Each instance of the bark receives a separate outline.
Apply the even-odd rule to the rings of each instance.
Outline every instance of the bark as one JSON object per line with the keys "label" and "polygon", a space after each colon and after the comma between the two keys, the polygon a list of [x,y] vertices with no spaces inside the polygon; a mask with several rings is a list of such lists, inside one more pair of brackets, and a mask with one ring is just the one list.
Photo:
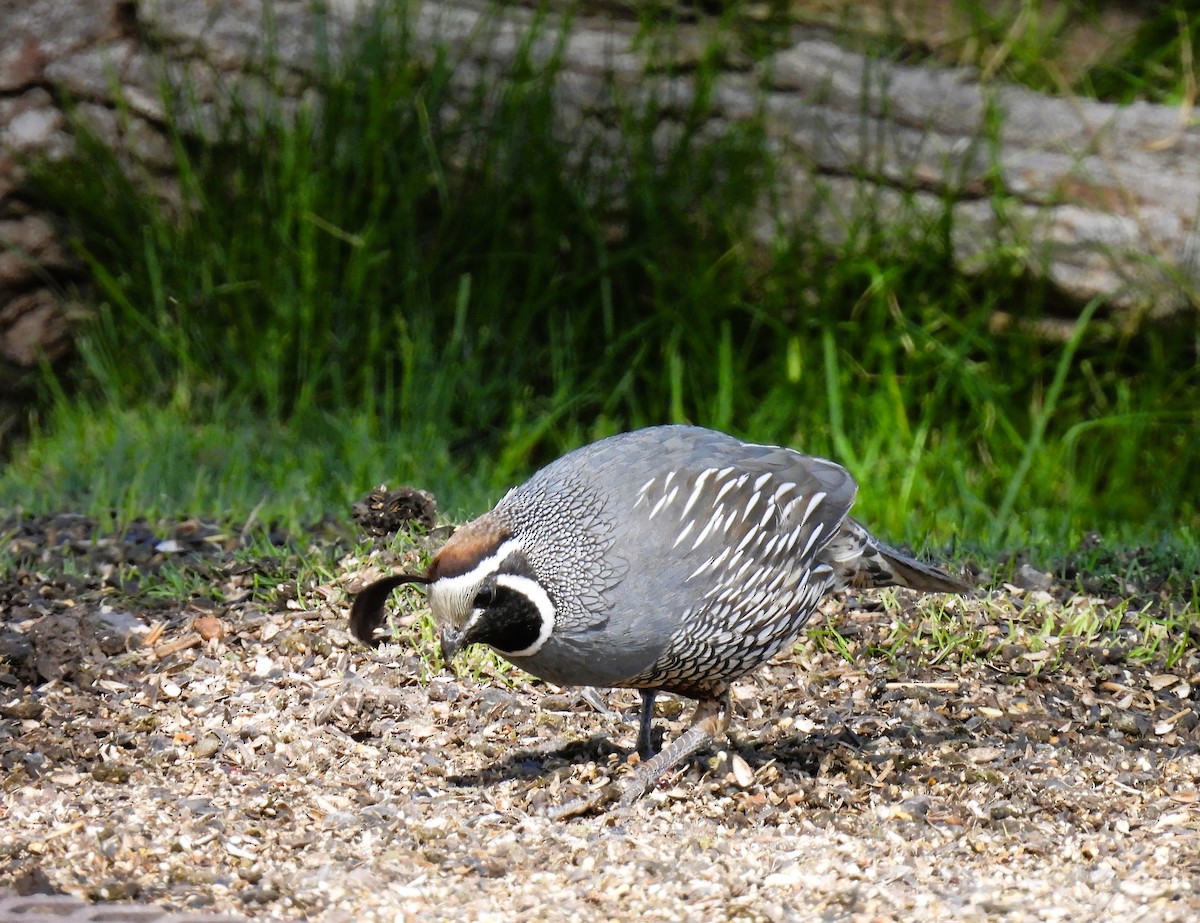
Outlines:
{"label": "bark", "polygon": [[[1196,221],[1200,210],[1200,130],[1185,110],[1146,104],[1124,106],[1043,96],[1018,87],[987,84],[965,69],[903,66],[848,52],[817,32],[794,29],[776,52],[756,61],[731,52],[712,92],[711,131],[762,116],[782,181],[770,208],[763,202],[753,236],[764,245],[792,226],[837,243],[864,212],[901,227],[914,214],[940,214],[949,203],[955,257],[963,272],[976,272],[999,251],[1020,254],[1032,273],[1045,277],[1076,305],[1100,296],[1132,321],[1195,309],[1200,282]],[[272,54],[294,79],[283,82],[292,103],[310,86],[319,35],[327,34],[335,51],[345,47],[347,25],[369,8],[371,0],[329,0],[323,14],[308,0],[0,0],[0,384],[9,387],[16,371],[66,353],[70,343],[63,285],[79,275],[64,247],[54,218],[33,208],[23,188],[22,160],[30,155],[61,157],[73,144],[63,105],[69,98],[95,129],[168,180],[171,161],[158,85],[164,73],[188,75],[203,97],[215,102],[233,85],[243,97],[268,98],[274,85],[263,79],[269,19]],[[650,47],[630,21],[587,11],[572,20],[558,83],[558,108],[564,144],[584,135],[580,127],[610,125],[614,98],[665,100],[682,112],[697,92],[692,70],[714,32],[702,23],[684,23]],[[462,88],[505,78],[534,20],[529,9],[457,0],[414,5],[412,21],[419,49],[444,45],[464,61],[455,74]],[[534,60],[549,60],[560,40],[553,23],[530,46]],[[194,130],[203,131],[203,111],[189,118]],[[118,92],[132,118],[118,119]]]}

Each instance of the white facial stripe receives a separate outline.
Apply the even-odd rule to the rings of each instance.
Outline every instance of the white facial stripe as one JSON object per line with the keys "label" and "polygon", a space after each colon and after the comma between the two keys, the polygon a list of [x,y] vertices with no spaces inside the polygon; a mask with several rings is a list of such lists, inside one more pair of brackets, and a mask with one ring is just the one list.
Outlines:
{"label": "white facial stripe", "polygon": [[505,587],[521,594],[533,603],[541,617],[541,625],[538,637],[527,647],[518,651],[504,652],[505,656],[521,657],[534,655],[542,648],[552,633],[556,623],[556,612],[553,604],[545,590],[534,580],[521,575],[501,574],[495,580],[496,585]]}
{"label": "white facial stripe", "polygon": [[463,637],[473,628],[480,619],[486,610],[479,608],[472,608],[468,618],[461,628],[460,633]]}
{"label": "white facial stripe", "polygon": [[429,585],[428,596],[434,615],[440,621],[454,613],[469,613],[472,609],[471,603],[478,589],[487,578],[496,572],[510,555],[523,549],[519,539],[510,539],[505,541],[490,555],[486,557],[470,571],[453,577],[440,578]]}

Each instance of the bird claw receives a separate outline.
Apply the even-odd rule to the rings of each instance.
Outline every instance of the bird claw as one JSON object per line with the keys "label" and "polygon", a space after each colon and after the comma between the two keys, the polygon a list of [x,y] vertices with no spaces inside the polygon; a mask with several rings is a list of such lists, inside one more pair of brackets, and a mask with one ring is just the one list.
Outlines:
{"label": "bird claw", "polygon": [[657,771],[653,772],[646,771],[648,764],[643,764],[621,791],[618,804],[622,808],[629,808],[642,797],[654,786],[661,774]]}
{"label": "bird claw", "polygon": [[654,786],[658,778],[657,774],[644,772],[642,766],[623,787],[614,782],[610,782],[591,793],[547,809],[545,813],[550,820],[560,820],[592,814],[622,813],[627,811]]}

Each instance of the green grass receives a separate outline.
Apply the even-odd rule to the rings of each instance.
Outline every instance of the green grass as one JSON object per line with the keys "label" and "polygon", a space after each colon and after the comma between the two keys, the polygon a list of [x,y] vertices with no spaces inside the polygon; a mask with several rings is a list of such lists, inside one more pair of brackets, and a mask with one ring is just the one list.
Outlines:
{"label": "green grass", "polygon": [[1138,100],[1193,107],[1197,89],[1196,50],[1200,37],[1200,14],[1189,0],[1124,5],[1098,0],[965,0],[943,5],[906,4],[899,12],[885,0],[864,5],[874,9],[874,15],[865,16],[861,4],[799,4],[774,6],[776,36],[787,35],[782,23],[791,15],[838,29],[844,40],[867,54],[882,54],[908,62],[972,66],[983,80],[1022,85],[1050,95],[1076,94],[1122,104]]}
{"label": "green grass", "polygon": [[275,523],[294,534],[328,513],[346,519],[351,504],[376,483],[405,475],[445,497],[455,494],[477,502],[490,489],[484,473],[455,463],[445,442],[385,427],[364,413],[310,413],[273,421],[228,399],[184,409],[173,403],[108,404],[85,399],[50,406],[38,419],[32,436],[2,475],[7,502],[33,512],[74,509],[126,523],[141,515],[155,521],[192,515],[228,520],[239,525],[251,516],[261,524]]}
{"label": "green grass", "polygon": [[1073,597],[1066,606],[1052,596],[998,594],[965,602],[936,596],[919,599],[914,612],[896,602],[894,591],[880,591],[887,611],[901,613],[890,624],[870,619],[864,632],[858,622],[848,626],[840,618],[808,628],[804,636],[814,649],[859,664],[867,662],[888,664],[899,676],[914,665],[951,667],[974,662],[989,663],[1004,671],[1025,676],[1059,668],[1067,659],[1140,665],[1169,671],[1195,652],[1200,636],[1197,620],[1197,580],[1193,577],[1191,588],[1177,593],[1171,601],[1152,598],[1102,598],[1083,594]]}
{"label": "green grass", "polygon": [[1200,11],[1192,4],[1177,0],[1175,2],[1155,4],[1153,11],[1131,42],[1115,59],[1100,62],[1086,75],[1078,88],[1089,95],[1120,102],[1132,102],[1140,99],[1167,104],[1184,104],[1190,110],[1197,100],[1197,49],[1200,45]]}
{"label": "green grass", "polygon": [[[95,312],[80,331],[78,361],[64,376],[49,379],[29,437],[0,475],[0,504],[36,511],[72,508],[119,517],[197,515],[282,521],[294,529],[328,514],[345,517],[350,502],[380,481],[429,487],[452,517],[478,512],[536,466],[585,441],[627,428],[675,420],[699,423],[833,457],[849,466],[862,484],[857,514],[890,539],[973,552],[1020,546],[1063,551],[1093,529],[1120,543],[1152,543],[1200,526],[1200,384],[1193,321],[1122,336],[1100,306],[1090,308],[1069,343],[1040,342],[1015,326],[1001,337],[989,326],[998,311],[1029,320],[1055,310],[1053,298],[999,251],[987,273],[969,280],[953,272],[949,218],[911,216],[906,227],[880,226],[867,214],[852,216],[847,242],[834,250],[797,232],[767,255],[746,246],[753,205],[770,191],[772,165],[753,120],[714,139],[700,132],[711,63],[695,68],[700,101],[692,112],[670,112],[679,136],[664,158],[651,148],[663,111],[625,104],[616,148],[569,158],[552,133],[551,67],[522,59],[509,77],[449,106],[454,60],[423,62],[410,52],[400,18],[383,11],[355,54],[321,74],[323,97],[286,124],[231,103],[214,140],[174,137],[186,209],[173,211],[146,194],[126,165],[85,135],[78,159],[32,169],[40,198],[68,218],[92,281]],[[186,122],[187,87],[168,89],[168,110]]]}

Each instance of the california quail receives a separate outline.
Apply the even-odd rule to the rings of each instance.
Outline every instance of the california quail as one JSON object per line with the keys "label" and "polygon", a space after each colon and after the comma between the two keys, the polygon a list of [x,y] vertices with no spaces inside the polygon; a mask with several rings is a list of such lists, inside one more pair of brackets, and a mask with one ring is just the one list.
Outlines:
{"label": "california quail", "polygon": [[[965,592],[969,585],[884,545],[848,515],[858,487],[849,473],[837,464],[785,448],[751,444],[712,430],[677,425],[647,428],[607,438],[567,454],[507,493],[491,511],[454,532],[423,575],[394,575],[368,586],[354,602],[349,623],[356,638],[374,644],[389,592],[404,582],[425,583],[446,662],[469,644],[484,643],[527,672],[560,685],[638,688],[644,698],[637,747],[645,761],[621,797],[624,804],[639,797],[660,775],[723,732],[728,724],[730,684],[792,644],[824,594],[835,588],[898,585],[931,592]],[[691,729],[651,760],[653,701],[660,690],[699,700]]]}

